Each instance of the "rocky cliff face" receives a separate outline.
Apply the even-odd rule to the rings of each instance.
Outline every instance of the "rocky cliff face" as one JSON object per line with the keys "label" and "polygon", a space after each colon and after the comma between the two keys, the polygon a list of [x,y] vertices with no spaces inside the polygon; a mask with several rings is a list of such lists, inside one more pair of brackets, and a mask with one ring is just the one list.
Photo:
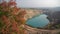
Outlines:
{"label": "rocky cliff face", "polygon": [[33,17],[43,13],[42,10],[37,10],[29,9],[25,9],[26,11],[25,19],[27,20]]}
{"label": "rocky cliff face", "polygon": [[39,29],[33,28],[26,25],[25,26],[25,30],[26,34],[58,34],[60,31],[60,29],[56,30],[51,30]]}

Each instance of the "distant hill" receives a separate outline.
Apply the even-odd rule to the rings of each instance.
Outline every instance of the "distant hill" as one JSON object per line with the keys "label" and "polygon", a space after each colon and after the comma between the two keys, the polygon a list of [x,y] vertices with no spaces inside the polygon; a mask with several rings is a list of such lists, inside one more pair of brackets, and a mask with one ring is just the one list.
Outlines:
{"label": "distant hill", "polygon": [[56,23],[60,23],[60,7],[54,7],[56,8],[52,8],[44,9],[44,12],[45,10],[44,14],[48,15],[48,19],[51,21],[55,20],[53,21]]}

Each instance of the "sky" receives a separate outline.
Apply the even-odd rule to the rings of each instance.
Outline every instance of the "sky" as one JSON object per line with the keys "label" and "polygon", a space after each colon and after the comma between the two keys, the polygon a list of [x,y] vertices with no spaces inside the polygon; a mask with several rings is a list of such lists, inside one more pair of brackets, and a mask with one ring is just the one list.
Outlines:
{"label": "sky", "polygon": [[59,3],[60,0],[16,0],[16,1],[18,5],[16,6],[23,7],[60,7],[60,1]]}
{"label": "sky", "polygon": [[[31,8],[40,7],[60,7],[60,0],[16,0],[18,8],[19,7],[26,8],[27,7]],[[2,0],[0,0],[0,1],[1,1]],[[7,0],[7,1],[8,1],[9,0]]]}

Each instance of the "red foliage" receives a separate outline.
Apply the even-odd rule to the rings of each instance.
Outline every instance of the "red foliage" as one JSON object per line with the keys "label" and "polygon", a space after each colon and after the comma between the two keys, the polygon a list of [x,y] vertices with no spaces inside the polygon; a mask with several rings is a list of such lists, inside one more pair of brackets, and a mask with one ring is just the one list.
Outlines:
{"label": "red foliage", "polygon": [[15,15],[16,15],[16,14],[20,9],[15,6],[14,8],[13,6],[13,10],[12,14]]}
{"label": "red foliage", "polygon": [[17,34],[20,33],[17,22],[13,20],[11,21],[13,21],[12,26],[12,30],[17,32]]}
{"label": "red foliage", "polygon": [[8,25],[10,22],[6,16],[4,15],[3,14],[2,18],[5,24]]}
{"label": "red foliage", "polygon": [[0,5],[2,5],[3,7],[12,6],[16,6],[16,2],[12,0],[11,0],[7,3],[6,1],[2,0],[4,2],[0,3]]}
{"label": "red foliage", "polygon": [[6,7],[7,6],[7,2],[5,1],[0,4],[2,7]]}
{"label": "red foliage", "polygon": [[9,1],[8,5],[11,6],[15,6],[16,4],[16,2],[12,1],[14,2],[10,1]]}
{"label": "red foliage", "polygon": [[[3,0],[3,2],[0,4],[0,6],[2,6],[3,7],[3,9],[1,9],[2,11],[7,11],[11,9],[8,9],[8,8],[10,8],[10,6],[14,6],[12,12],[10,12],[9,14],[15,14],[13,16],[15,16],[16,17],[16,20],[20,20],[21,21],[21,23],[24,23],[25,22],[24,16],[26,13],[25,10],[20,12],[20,16],[23,16],[23,17],[16,16],[16,13],[21,9],[17,8],[17,6],[16,6],[16,2],[12,0],[9,1],[8,3],[6,1]],[[3,23],[4,22],[5,26],[7,27],[2,29],[2,32],[3,34],[8,34],[8,32],[10,32],[9,27],[10,27],[10,25],[13,25],[11,26],[13,32],[17,32],[17,34],[20,34],[20,29],[19,29],[18,22],[17,21],[15,21],[15,19],[12,17],[14,19],[10,20],[10,18],[5,15],[2,16]],[[7,8],[7,9],[6,8]],[[23,33],[24,33],[24,32]]]}
{"label": "red foliage", "polygon": [[5,33],[4,29],[2,29],[3,34]]}

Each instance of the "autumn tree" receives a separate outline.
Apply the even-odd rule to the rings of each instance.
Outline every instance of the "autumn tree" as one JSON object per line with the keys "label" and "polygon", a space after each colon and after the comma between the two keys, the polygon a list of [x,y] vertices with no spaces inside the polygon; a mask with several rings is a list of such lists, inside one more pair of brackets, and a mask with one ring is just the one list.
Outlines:
{"label": "autumn tree", "polygon": [[17,8],[15,0],[11,0],[8,2],[7,2],[3,0],[2,4],[1,2],[0,5],[0,34],[24,34],[24,30],[23,25],[25,24],[26,20],[24,18],[25,13],[26,15],[26,11],[25,10],[19,11],[22,9],[18,8]]}

